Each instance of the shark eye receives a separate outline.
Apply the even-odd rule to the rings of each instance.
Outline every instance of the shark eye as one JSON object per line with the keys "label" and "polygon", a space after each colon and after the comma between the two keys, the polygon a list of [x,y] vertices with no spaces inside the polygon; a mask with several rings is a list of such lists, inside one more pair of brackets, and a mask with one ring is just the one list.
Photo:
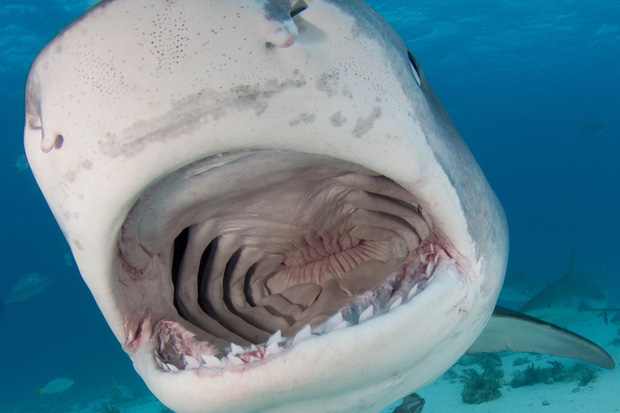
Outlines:
{"label": "shark eye", "polygon": [[308,5],[302,0],[294,2],[294,3],[291,8],[290,15],[291,18],[293,18],[308,8]]}
{"label": "shark eye", "polygon": [[420,87],[421,83],[420,70],[418,62],[410,51],[407,52],[410,63],[411,64],[412,72],[417,83]]}

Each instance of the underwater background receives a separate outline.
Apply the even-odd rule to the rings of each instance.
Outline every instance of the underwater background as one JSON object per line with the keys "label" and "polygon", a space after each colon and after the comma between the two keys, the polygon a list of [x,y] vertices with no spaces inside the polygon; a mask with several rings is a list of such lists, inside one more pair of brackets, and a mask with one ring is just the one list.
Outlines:
{"label": "underwater background", "polygon": [[[394,26],[411,50],[469,146],[506,211],[510,230],[509,280],[522,264],[522,279],[539,289],[568,272],[572,249],[576,250],[581,270],[597,281],[605,274],[610,307],[620,307],[620,3],[616,0],[577,0],[517,1],[498,0],[390,1],[371,0],[371,4]],[[0,5],[0,126],[5,145],[0,153],[1,196],[0,298],[31,271],[47,275],[53,282],[40,293],[6,307],[0,317],[0,412],[89,411],[92,402],[103,399],[127,408],[152,399],[102,317],[71,258],[68,247],[23,158],[24,88],[29,67],[38,51],[67,24],[96,2],[79,0],[1,0]],[[587,325],[574,328],[598,342],[618,359],[617,326],[594,315]],[[603,413],[620,407],[620,393],[604,390],[604,380],[613,380],[620,387],[616,372],[606,372],[587,390],[592,407]],[[67,378],[75,383],[64,392],[39,395],[39,389],[55,378]],[[422,388],[420,394],[427,398],[425,411],[436,413],[444,402],[435,390],[426,394]],[[459,379],[441,389],[459,399],[463,386]],[[535,404],[530,411],[556,411],[551,406]],[[510,397],[528,397],[528,392],[517,393],[515,388]],[[491,409],[482,404],[479,411],[500,411],[498,407]],[[576,397],[568,391],[565,398]]]}

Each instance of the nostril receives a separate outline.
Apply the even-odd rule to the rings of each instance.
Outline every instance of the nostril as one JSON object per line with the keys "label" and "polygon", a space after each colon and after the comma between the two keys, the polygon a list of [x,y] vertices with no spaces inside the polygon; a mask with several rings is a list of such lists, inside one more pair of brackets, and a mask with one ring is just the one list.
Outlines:
{"label": "nostril", "polygon": [[58,134],[59,135],[56,135],[54,142],[54,148],[56,149],[60,149],[62,146],[64,142],[64,138],[62,135]]}
{"label": "nostril", "polygon": [[49,134],[41,133],[41,150],[45,153],[49,153],[53,149],[60,149],[64,143],[64,139],[63,135],[59,134]]}

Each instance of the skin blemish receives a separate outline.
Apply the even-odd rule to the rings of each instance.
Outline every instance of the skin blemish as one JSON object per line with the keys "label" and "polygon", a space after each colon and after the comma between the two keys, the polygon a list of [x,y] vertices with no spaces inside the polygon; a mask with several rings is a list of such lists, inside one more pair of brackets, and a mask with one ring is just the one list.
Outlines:
{"label": "skin blemish", "polygon": [[331,97],[337,95],[338,75],[333,73],[322,73],[316,82],[316,86],[319,91],[326,93],[328,97]]}
{"label": "skin blemish", "polygon": [[307,125],[313,123],[316,119],[316,115],[314,114],[302,113],[302,114],[297,117],[297,118],[290,121],[289,124],[291,126],[297,126],[303,124]]}
{"label": "skin blemish", "polygon": [[338,127],[342,126],[347,121],[345,117],[343,116],[341,111],[337,111],[339,112],[334,113],[329,119],[333,126]]}
{"label": "skin blemish", "polygon": [[376,120],[380,118],[382,113],[381,108],[377,106],[372,111],[370,115],[366,117],[360,117],[357,122],[355,127],[352,132],[355,137],[360,138],[367,133],[372,129]]}

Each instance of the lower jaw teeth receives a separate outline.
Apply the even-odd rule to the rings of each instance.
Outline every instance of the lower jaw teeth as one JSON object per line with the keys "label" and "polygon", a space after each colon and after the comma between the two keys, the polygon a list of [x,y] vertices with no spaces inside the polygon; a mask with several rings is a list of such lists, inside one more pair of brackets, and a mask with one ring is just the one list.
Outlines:
{"label": "lower jaw teeth", "polygon": [[393,297],[388,302],[387,311],[380,312],[371,304],[359,312],[359,317],[356,323],[352,323],[343,316],[345,309],[340,311],[319,325],[312,327],[307,324],[292,337],[283,337],[279,330],[271,336],[266,343],[247,347],[243,347],[234,343],[230,343],[230,349],[224,350],[213,350],[216,354],[202,354],[197,357],[192,355],[184,354],[181,360],[174,362],[170,360],[176,357],[171,357],[160,351],[155,351],[155,359],[160,369],[167,372],[175,372],[194,369],[221,369],[258,362],[294,347],[313,336],[317,336],[342,329],[356,324],[360,324],[371,319],[375,316],[394,310],[413,296],[418,291],[418,284],[416,284],[404,300],[402,294]]}
{"label": "lower jaw teeth", "polygon": [[[361,323],[394,310],[411,299],[423,289],[435,270],[443,264],[445,266],[454,265],[455,261],[444,253],[440,260],[433,257],[423,265],[419,265],[414,273],[396,275],[388,278],[384,284],[353,299],[348,304],[322,323],[312,326],[308,323],[292,337],[283,337],[279,329],[264,343],[244,347],[232,342],[228,349],[219,349],[205,342],[200,342],[178,324],[170,321],[160,321],[159,325],[165,325],[165,329],[155,327],[155,331],[159,331],[160,349],[154,353],[156,363],[162,371],[171,372],[195,369],[224,369],[229,367],[246,365],[262,361],[294,347],[314,336],[318,336]],[[178,345],[174,340],[184,341]],[[430,270],[428,264],[433,264]]]}

